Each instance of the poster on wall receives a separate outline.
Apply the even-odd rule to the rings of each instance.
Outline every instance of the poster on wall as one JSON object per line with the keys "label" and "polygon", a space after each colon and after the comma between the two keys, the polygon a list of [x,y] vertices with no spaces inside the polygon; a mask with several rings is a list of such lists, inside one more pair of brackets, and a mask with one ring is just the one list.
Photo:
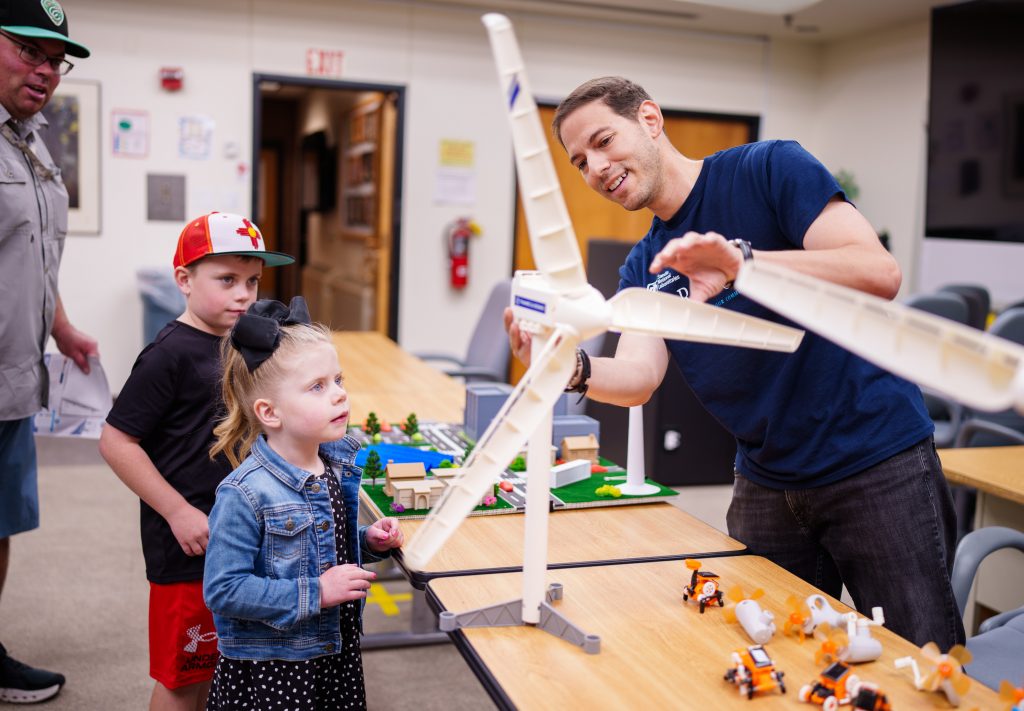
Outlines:
{"label": "poster on wall", "polygon": [[115,109],[111,112],[112,138],[112,151],[115,156],[126,157],[144,158],[148,155],[149,139],[149,113],[144,111],[121,109]]}
{"label": "poster on wall", "polygon": [[41,131],[43,139],[61,174],[69,195],[68,234],[99,234],[100,227],[100,84],[96,82],[62,81],[42,113],[49,123],[48,128]]}
{"label": "poster on wall", "polygon": [[179,117],[179,156],[186,159],[203,160],[210,159],[212,152],[213,134],[215,123],[213,119],[205,116],[194,115]]}

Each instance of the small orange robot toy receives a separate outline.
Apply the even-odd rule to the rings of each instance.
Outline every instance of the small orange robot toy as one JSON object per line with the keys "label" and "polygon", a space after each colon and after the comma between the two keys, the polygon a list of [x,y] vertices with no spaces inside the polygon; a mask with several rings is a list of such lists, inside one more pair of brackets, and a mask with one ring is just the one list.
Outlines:
{"label": "small orange robot toy", "polygon": [[892,707],[885,694],[874,684],[865,682],[860,685],[859,690],[853,701],[852,709],[860,711],[892,711]]}
{"label": "small orange robot toy", "polygon": [[715,602],[721,607],[724,607],[723,594],[719,588],[720,584],[718,576],[714,573],[700,570],[700,561],[695,559],[685,559],[685,566],[693,571],[689,585],[684,587],[683,598],[687,602],[691,597],[698,602],[700,611],[703,615],[706,606]]}
{"label": "small orange robot toy", "polygon": [[734,666],[728,669],[723,677],[726,681],[737,686],[740,694],[752,699],[755,693],[770,692],[777,689],[784,694],[786,690],[783,680],[784,672],[776,670],[769,656],[762,645],[757,645],[738,650],[732,653],[732,662]]}
{"label": "small orange robot toy", "polygon": [[840,661],[835,661],[822,671],[816,681],[801,688],[798,694],[800,700],[822,706],[823,711],[836,711],[840,705],[848,704],[856,697],[861,686],[859,678],[851,672],[851,667]]}

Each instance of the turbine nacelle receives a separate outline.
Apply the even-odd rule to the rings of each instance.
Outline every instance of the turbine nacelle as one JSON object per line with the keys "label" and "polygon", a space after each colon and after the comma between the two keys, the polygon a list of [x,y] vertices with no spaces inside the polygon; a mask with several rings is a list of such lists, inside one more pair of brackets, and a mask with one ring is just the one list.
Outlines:
{"label": "turbine nacelle", "polygon": [[512,283],[511,298],[514,317],[518,320],[530,325],[550,329],[558,325],[575,331],[583,340],[608,330],[612,319],[611,307],[598,290],[590,285],[574,294],[559,293],[544,274],[538,271],[516,271]]}

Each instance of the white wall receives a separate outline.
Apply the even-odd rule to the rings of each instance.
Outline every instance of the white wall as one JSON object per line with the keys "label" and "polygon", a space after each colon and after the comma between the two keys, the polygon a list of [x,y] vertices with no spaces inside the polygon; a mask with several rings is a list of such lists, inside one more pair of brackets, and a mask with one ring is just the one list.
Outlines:
{"label": "white wall", "polygon": [[902,295],[910,292],[915,280],[916,252],[922,235],[928,89],[928,60],[929,26],[926,20],[856,37],[827,46],[823,53],[821,83],[817,95],[816,130],[811,149],[834,172],[842,168],[852,172],[860,188],[858,207],[876,229],[890,231],[892,252],[903,268],[904,276]]}
{"label": "white wall", "polygon": [[[72,77],[102,81],[103,231],[99,237],[69,237],[60,286],[73,322],[98,338],[113,390],[119,390],[141,345],[141,308],[133,278],[138,267],[170,264],[180,224],[145,220],[145,174],[169,172],[188,176],[188,216],[212,209],[249,211],[249,176],[238,174],[238,162],[251,163],[251,77],[254,72],[304,76],[306,48],[319,47],[345,51],[343,79],[406,85],[399,334],[400,343],[411,350],[462,350],[491,283],[508,274],[511,264],[514,190],[511,145],[485,32],[477,11],[420,4],[357,2],[353,0],[224,0],[217,4],[188,0],[161,9],[125,0],[68,0],[73,35],[93,47],[94,57],[78,63]],[[513,15],[535,96],[559,99],[584,79],[615,72],[639,81],[667,108],[761,115],[763,137],[796,137],[831,167],[852,169],[862,187],[861,206],[874,224],[891,229],[899,259],[908,270],[920,221],[917,187],[923,163],[921,124],[926,90],[927,25],[914,25],[827,47],[582,21]],[[473,209],[435,205],[432,194],[440,140],[450,138],[476,143],[477,203]],[[109,117],[111,108],[147,109],[152,123],[151,153],[147,160],[111,158]],[[484,230],[472,247],[470,286],[460,293],[449,289],[442,233],[455,217],[469,214]],[[215,156],[205,162],[177,158],[177,118],[188,114],[204,114],[216,120]],[[158,89],[157,72],[162,65],[185,69],[185,91],[170,95]],[[227,141],[240,146],[240,157],[227,160],[222,152]]]}

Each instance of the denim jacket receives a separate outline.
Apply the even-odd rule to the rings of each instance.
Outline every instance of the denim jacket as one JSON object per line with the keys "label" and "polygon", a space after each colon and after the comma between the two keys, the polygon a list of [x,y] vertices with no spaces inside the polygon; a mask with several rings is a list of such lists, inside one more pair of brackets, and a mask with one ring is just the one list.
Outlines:
{"label": "denim jacket", "polygon": [[[222,655],[232,659],[301,661],[340,651],[341,643],[339,606],[321,610],[319,575],[337,563],[334,524],[327,486],[316,481],[311,473],[292,466],[271,449],[262,435],[255,443],[250,456],[220,484],[209,520],[210,536],[206,556],[203,591],[206,603],[213,613]],[[375,554],[366,547],[366,527],[357,526],[360,469],[353,464],[360,444],[349,436],[320,446],[320,452],[341,480],[346,512],[346,542],[359,542],[349,554],[355,562],[383,560],[389,554]]]}

